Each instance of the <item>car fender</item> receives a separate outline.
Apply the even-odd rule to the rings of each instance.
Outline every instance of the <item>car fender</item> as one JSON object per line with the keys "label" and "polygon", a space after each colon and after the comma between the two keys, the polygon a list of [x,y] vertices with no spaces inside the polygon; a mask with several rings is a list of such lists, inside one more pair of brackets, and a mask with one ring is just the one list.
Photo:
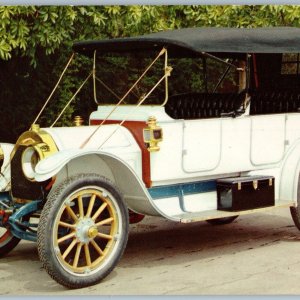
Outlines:
{"label": "car fender", "polygon": [[4,155],[3,162],[0,172],[1,173],[0,180],[0,191],[6,191],[10,189],[10,178],[11,174],[10,163],[10,156],[12,151],[14,147],[14,144],[6,143],[1,143],[0,145],[3,152],[3,157]]}
{"label": "car fender", "polygon": [[94,150],[76,149],[70,150],[63,150],[51,156],[44,159],[38,163],[35,169],[35,180],[40,182],[54,177],[56,178],[55,185],[57,185],[69,176],[79,173],[97,173],[111,180],[120,190],[128,207],[135,212],[148,215],[162,215],[153,204],[152,199],[144,184],[133,168],[125,161],[113,154]]}
{"label": "car fender", "polygon": [[279,194],[279,198],[282,200],[295,201],[297,206],[297,198],[298,188],[300,177],[299,178],[300,168],[300,138],[296,142],[295,141],[286,155],[282,165],[280,179]]}

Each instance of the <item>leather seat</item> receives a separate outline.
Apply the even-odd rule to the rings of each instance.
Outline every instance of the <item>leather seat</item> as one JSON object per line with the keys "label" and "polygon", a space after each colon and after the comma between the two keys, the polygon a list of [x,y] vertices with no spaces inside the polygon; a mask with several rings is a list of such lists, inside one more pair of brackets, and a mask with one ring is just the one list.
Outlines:
{"label": "leather seat", "polygon": [[222,114],[226,113],[230,113],[238,110],[241,106],[245,98],[245,93],[233,94],[235,93],[228,93],[224,94],[218,93],[207,94],[203,93],[188,93],[186,94],[179,94],[170,96],[165,108],[167,114],[171,117],[175,119],[191,119],[208,118],[212,118],[221,117]]}
{"label": "leather seat", "polygon": [[265,114],[281,113],[296,112],[300,112],[300,91],[294,91],[296,90],[291,91],[287,90],[283,91],[282,90],[274,91],[262,91],[256,90],[251,93],[250,115]]}

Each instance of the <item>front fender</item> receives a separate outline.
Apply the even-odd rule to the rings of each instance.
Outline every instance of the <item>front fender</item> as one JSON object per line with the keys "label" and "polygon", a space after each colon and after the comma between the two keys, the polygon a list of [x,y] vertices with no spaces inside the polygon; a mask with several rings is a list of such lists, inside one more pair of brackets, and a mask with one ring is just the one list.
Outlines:
{"label": "front fender", "polygon": [[47,180],[59,173],[59,172],[67,163],[76,158],[85,155],[99,153],[99,151],[83,150],[74,149],[70,150],[62,150],[40,161],[37,165],[35,169],[35,174],[34,179],[38,182],[42,182]]}
{"label": "front fender", "polygon": [[149,215],[161,215],[161,212],[157,210],[147,189],[141,179],[127,162],[113,154],[94,150],[76,149],[72,150],[63,150],[48,157],[39,162],[35,169],[35,181],[44,181],[56,175],[58,181],[60,182],[67,177],[76,173],[81,173],[88,172],[97,173],[110,179],[121,191],[128,208],[138,213]]}
{"label": "front fender", "polygon": [[14,144],[5,143],[1,143],[0,145],[3,152],[3,163],[1,167],[0,174],[1,172],[0,181],[0,191],[5,191],[9,190],[10,186],[10,178],[11,174],[10,169],[10,156],[12,151],[14,147]]}

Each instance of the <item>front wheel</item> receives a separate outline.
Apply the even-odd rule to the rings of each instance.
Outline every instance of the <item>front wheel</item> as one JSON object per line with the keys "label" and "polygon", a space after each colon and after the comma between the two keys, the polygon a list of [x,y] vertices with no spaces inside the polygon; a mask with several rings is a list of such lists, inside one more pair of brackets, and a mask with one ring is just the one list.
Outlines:
{"label": "front wheel", "polygon": [[109,180],[96,174],[81,174],[69,178],[51,192],[42,211],[38,229],[38,234],[37,238],[39,255],[44,267],[51,277],[59,283],[70,288],[81,288],[98,283],[111,272],[123,254],[128,238],[128,210],[123,201],[121,193]]}

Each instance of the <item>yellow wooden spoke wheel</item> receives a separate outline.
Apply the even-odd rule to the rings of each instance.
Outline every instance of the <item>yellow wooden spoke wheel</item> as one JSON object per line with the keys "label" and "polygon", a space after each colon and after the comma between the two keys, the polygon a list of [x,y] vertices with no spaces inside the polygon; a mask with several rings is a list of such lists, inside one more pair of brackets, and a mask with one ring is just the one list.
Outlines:
{"label": "yellow wooden spoke wheel", "polygon": [[64,182],[50,193],[42,212],[38,230],[38,247],[40,258],[49,274],[59,283],[72,288],[79,288],[97,283],[111,271],[119,260],[125,248],[128,236],[128,211],[117,188],[108,180],[96,174],[76,175]]}

